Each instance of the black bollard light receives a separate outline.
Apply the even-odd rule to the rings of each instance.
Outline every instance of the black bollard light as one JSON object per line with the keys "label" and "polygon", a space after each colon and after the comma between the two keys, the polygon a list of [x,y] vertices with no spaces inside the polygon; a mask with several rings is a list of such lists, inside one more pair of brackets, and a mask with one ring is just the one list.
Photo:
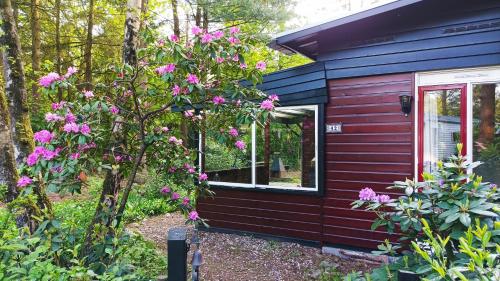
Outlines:
{"label": "black bollard light", "polygon": [[173,228],[168,231],[168,277],[167,281],[187,281],[187,261],[188,245],[186,242],[187,232],[187,228]]}

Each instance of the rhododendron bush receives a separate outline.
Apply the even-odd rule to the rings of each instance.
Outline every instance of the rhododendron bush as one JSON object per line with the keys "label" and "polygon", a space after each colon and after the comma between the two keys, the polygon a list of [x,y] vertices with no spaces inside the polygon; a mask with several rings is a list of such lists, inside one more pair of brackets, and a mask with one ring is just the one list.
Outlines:
{"label": "rhododendron bush", "polygon": [[[256,84],[260,82],[266,62],[260,62],[253,66],[246,66],[245,55],[250,49],[252,38],[241,35],[236,27],[227,32],[219,31],[211,33],[194,26],[191,41],[182,42],[175,36],[159,39],[149,29],[145,34],[146,47],[138,51],[138,65],[114,65],[104,70],[96,85],[81,87],[76,80],[77,69],[71,66],[65,74],[50,73],[40,78],[39,83],[45,95],[56,96],[59,91],[63,91],[68,100],[52,104],[51,111],[45,114],[45,128],[35,133],[36,147],[21,168],[21,176],[18,185],[28,197],[33,191],[33,186],[40,186],[46,191],[78,193],[86,183],[87,176],[111,171],[113,175],[123,175],[127,178],[121,189],[122,193],[119,204],[108,203],[119,198],[106,198],[109,194],[102,193],[104,207],[96,210],[112,216],[115,222],[103,228],[118,226],[138,170],[145,167],[156,172],[166,183],[158,192],[185,214],[188,222],[199,223],[203,221],[194,208],[197,196],[209,193],[207,177],[198,164],[198,148],[188,134],[181,132],[178,120],[183,118],[192,132],[215,130],[226,133],[227,147],[234,149],[245,149],[246,144],[239,136],[238,131],[241,126],[250,124],[255,121],[259,124],[265,123],[277,102],[277,96],[267,96],[254,87],[240,85],[241,78]],[[95,227],[105,236],[110,231]],[[99,236],[94,230],[88,237]],[[179,194],[187,194],[186,198]]]}

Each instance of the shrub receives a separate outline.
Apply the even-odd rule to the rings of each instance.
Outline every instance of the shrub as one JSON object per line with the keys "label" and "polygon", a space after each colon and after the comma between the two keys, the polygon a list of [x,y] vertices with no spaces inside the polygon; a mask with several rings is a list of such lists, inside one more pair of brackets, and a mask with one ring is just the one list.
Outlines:
{"label": "shrub", "polygon": [[[481,268],[481,265],[474,266],[478,256],[492,252],[498,252],[500,239],[499,209],[498,205],[500,194],[495,184],[482,182],[482,178],[471,172],[475,167],[480,166],[479,162],[469,163],[462,155],[450,157],[446,163],[438,163],[438,170],[433,173],[423,173],[423,182],[416,182],[409,180],[402,182],[397,182],[389,189],[395,189],[405,193],[397,199],[391,199],[386,195],[378,195],[368,187],[360,191],[360,199],[352,203],[353,209],[362,207],[376,213],[377,218],[372,225],[372,230],[384,226],[390,234],[396,231],[401,232],[400,245],[393,246],[389,243],[379,246],[378,254],[394,254],[403,247],[404,259],[400,258],[399,263],[390,270],[395,271],[400,268],[407,268],[432,280],[454,280],[444,277],[458,271],[457,265],[469,264],[468,273],[464,276],[474,276],[474,268]],[[477,239],[491,241],[479,247]],[[398,275],[394,273],[385,280],[392,280]],[[481,233],[490,233],[482,234],[474,238],[471,233]],[[457,150],[462,151],[462,145],[458,144]],[[497,259],[497,253],[489,258]],[[353,274],[350,280],[357,280]],[[474,220],[475,230],[471,227]],[[440,237],[437,240],[431,236]]]}

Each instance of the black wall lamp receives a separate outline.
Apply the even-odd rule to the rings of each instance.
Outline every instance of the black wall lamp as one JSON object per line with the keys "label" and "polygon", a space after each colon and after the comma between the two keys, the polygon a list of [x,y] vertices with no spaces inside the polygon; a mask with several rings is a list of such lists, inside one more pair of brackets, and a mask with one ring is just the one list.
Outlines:
{"label": "black wall lamp", "polygon": [[412,96],[408,94],[400,94],[399,97],[402,112],[407,116],[411,113],[411,108]]}

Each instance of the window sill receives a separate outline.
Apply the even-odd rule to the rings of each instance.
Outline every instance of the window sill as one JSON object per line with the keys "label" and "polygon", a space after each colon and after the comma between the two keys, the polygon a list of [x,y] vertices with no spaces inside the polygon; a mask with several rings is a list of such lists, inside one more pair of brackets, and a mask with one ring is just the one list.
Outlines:
{"label": "window sill", "polygon": [[267,193],[290,194],[302,195],[313,196],[319,196],[319,197],[323,196],[322,190],[314,189],[309,190],[289,188],[280,188],[270,187],[256,186],[258,187],[251,186],[247,187],[237,186],[230,186],[225,184],[223,185],[215,183],[211,183],[210,186],[211,189],[230,190],[239,191],[258,192]]}

